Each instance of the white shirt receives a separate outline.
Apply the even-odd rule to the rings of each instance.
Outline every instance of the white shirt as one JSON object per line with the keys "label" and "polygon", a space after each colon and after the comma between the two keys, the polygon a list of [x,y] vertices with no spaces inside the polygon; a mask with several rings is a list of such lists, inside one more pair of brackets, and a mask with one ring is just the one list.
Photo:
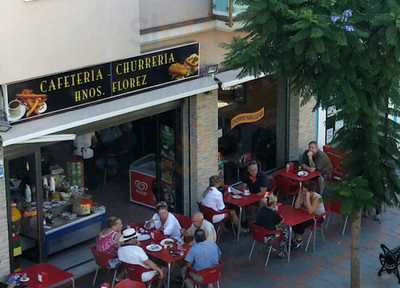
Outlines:
{"label": "white shirt", "polygon": [[168,215],[167,219],[164,225],[162,225],[159,215],[156,213],[153,215],[152,220],[154,221],[156,230],[157,229],[161,229],[163,231],[164,235],[171,237],[178,241],[181,241],[181,227],[178,220],[177,219],[173,214],[169,212]]}
{"label": "white shirt", "polygon": [[[216,242],[217,238],[216,231],[213,224],[208,221],[205,219],[204,218],[201,226],[200,229],[204,230],[204,231],[206,235],[206,240]],[[198,228],[192,224],[190,228],[186,231],[188,235],[193,237],[195,233],[195,232]]]}
{"label": "white shirt", "polygon": [[145,268],[149,268],[144,262],[148,260],[149,259],[147,255],[144,250],[140,247],[135,245],[126,245],[128,246],[123,246],[118,249],[118,259],[122,262],[129,263],[127,264],[139,265]]}
{"label": "white shirt", "polygon": [[202,200],[201,203],[202,205],[212,209],[216,211],[220,211],[225,209],[225,203],[224,205],[223,195],[217,188],[213,187],[209,188],[211,189],[205,196]]}
{"label": "white shirt", "polygon": [[93,157],[94,153],[93,154],[93,149],[90,148],[92,144],[92,139],[95,135],[94,131],[93,133],[88,133],[79,135],[75,138],[74,142],[75,150],[74,149],[74,154],[83,158],[84,159],[89,159]]}
{"label": "white shirt", "polygon": [[[126,245],[128,246],[123,246],[118,249],[118,259],[122,262],[134,265],[139,265],[147,269],[149,269],[149,268],[144,262],[148,260],[149,259],[147,255],[144,250],[140,247],[135,245]],[[157,271],[148,271],[143,273],[142,273],[141,277],[143,282],[147,282],[157,275]]]}

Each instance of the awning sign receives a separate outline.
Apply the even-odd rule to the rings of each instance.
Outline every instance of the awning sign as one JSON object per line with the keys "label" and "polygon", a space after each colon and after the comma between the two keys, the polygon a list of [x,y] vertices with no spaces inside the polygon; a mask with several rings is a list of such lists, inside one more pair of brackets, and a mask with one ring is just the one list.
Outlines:
{"label": "awning sign", "polygon": [[91,104],[147,89],[199,76],[199,43],[192,43],[148,53],[135,57],[89,67],[63,73],[7,85],[8,107],[8,118],[10,122],[14,123],[85,105]]}
{"label": "awning sign", "polygon": [[253,123],[258,121],[265,117],[265,111],[264,107],[259,110],[255,112],[249,113],[243,113],[238,115],[231,119],[231,129],[232,129],[241,124],[249,123]]}

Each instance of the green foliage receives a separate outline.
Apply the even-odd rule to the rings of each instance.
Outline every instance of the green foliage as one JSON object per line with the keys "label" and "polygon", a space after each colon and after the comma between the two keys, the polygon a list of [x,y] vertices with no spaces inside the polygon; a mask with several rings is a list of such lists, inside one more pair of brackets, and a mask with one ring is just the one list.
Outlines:
{"label": "green foliage", "polygon": [[344,120],[344,126],[337,135],[335,141],[339,148],[350,152],[345,164],[346,180],[340,188],[344,190],[338,194],[347,209],[360,209],[373,203],[377,204],[384,202],[394,206],[399,204],[400,183],[396,174],[400,169],[399,144],[400,126],[394,122],[392,116],[399,115],[400,99],[400,0],[377,1],[367,0],[236,0],[248,7],[239,17],[245,37],[235,39],[225,46],[228,50],[225,63],[227,68],[242,68],[242,75],[266,73],[276,77],[289,79],[292,89],[301,94],[305,100],[315,97],[318,105],[324,108],[334,104],[340,111],[337,118]]}

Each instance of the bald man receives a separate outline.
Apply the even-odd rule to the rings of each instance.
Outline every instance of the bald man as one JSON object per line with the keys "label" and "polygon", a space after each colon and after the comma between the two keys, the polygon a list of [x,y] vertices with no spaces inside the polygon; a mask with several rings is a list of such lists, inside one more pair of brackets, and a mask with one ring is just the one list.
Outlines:
{"label": "bald man", "polygon": [[190,237],[194,237],[195,232],[197,229],[201,229],[205,231],[206,236],[206,240],[216,242],[217,237],[216,235],[216,231],[212,223],[211,223],[205,219],[204,220],[204,215],[200,212],[196,212],[192,217],[192,224],[190,228],[188,230],[184,231],[184,235]]}

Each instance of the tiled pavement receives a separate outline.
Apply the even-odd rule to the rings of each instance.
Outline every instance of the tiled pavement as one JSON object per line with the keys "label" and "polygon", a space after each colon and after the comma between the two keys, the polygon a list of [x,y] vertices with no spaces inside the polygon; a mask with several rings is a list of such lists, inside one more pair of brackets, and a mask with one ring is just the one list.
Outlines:
{"label": "tiled pavement", "polygon": [[[350,287],[350,235],[349,230],[343,238],[339,233],[342,223],[337,217],[326,230],[326,241],[322,241],[319,234],[316,253],[306,252],[302,249],[295,251],[290,263],[283,259],[272,258],[267,269],[263,267],[266,253],[260,245],[253,255],[253,261],[249,264],[247,256],[250,248],[251,241],[249,236],[242,236],[239,243],[231,239],[230,235],[226,234],[222,247],[225,266],[221,286],[231,288],[253,287],[284,288],[288,287],[305,288],[333,288]],[[377,257],[380,252],[379,243],[385,243],[391,247],[400,245],[400,210],[394,209],[388,209],[383,215],[381,224],[367,218],[363,220],[361,251],[362,288],[399,287],[394,275],[385,275],[377,278],[377,271],[379,267],[379,262]],[[79,288],[90,287],[88,280],[91,274],[79,281]]]}

